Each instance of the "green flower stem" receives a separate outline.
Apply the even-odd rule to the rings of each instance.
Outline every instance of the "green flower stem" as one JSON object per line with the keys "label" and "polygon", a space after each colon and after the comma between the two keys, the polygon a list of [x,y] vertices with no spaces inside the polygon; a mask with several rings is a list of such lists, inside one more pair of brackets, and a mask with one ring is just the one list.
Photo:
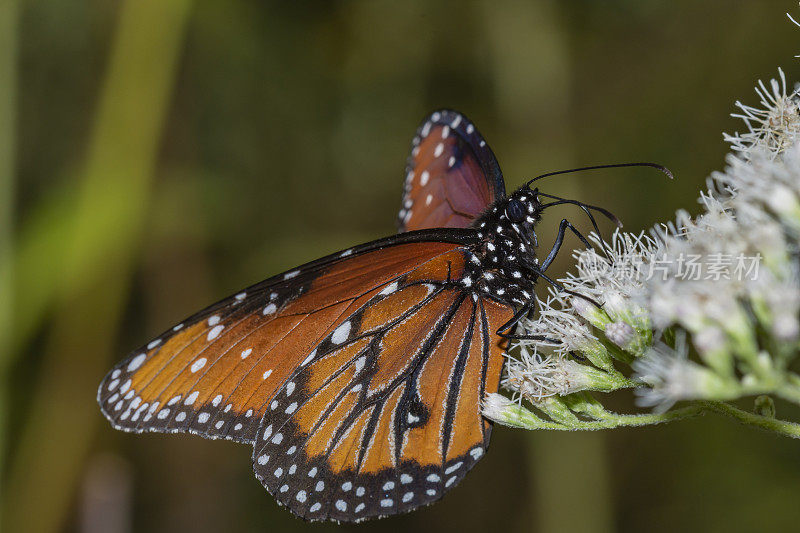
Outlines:
{"label": "green flower stem", "polygon": [[659,424],[681,419],[693,417],[702,414],[704,410],[699,406],[693,405],[663,413],[631,414],[620,414],[608,411],[605,411],[601,420],[610,424],[609,427],[630,427]]}
{"label": "green flower stem", "polygon": [[631,427],[658,424],[695,416],[703,413],[705,409],[702,405],[693,405],[659,414],[654,413],[646,414],[619,414],[601,409],[602,413],[593,410],[591,416],[600,418],[593,420],[583,420],[579,419],[569,422],[562,418],[562,422],[554,422],[542,419],[521,405],[514,405],[506,408],[501,418],[495,418],[495,421],[511,427],[533,430],[538,429],[563,430],[589,430],[610,429],[620,427]]}
{"label": "green flower stem", "polygon": [[752,426],[793,438],[800,438],[800,424],[780,420],[751,413],[738,408],[724,402],[698,402],[702,407],[709,411],[725,415],[733,418],[744,424]]}
{"label": "green flower stem", "polygon": [[[600,403],[585,395],[574,395],[573,397],[549,398],[535,406],[552,420],[543,419],[525,407],[515,404],[507,405],[501,415],[492,417],[495,421],[507,426],[531,430],[593,430],[652,425],[688,418],[711,412],[721,414],[735,419],[744,424],[793,438],[800,438],[800,424],[780,420],[748,412],[724,402],[712,401],[698,401],[681,408],[671,410],[664,413],[621,414],[605,410]],[[585,415],[593,420],[586,420],[573,415],[572,413]]]}

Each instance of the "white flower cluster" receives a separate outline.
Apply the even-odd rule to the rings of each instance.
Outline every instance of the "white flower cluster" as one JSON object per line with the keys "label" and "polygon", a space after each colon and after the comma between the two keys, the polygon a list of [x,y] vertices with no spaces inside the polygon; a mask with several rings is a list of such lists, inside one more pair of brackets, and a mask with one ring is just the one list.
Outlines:
{"label": "white flower cluster", "polygon": [[[705,209],[698,217],[679,210],[674,221],[654,228],[649,235],[616,232],[608,244],[592,236],[597,250],[576,250],[577,272],[559,281],[569,290],[585,297],[552,293],[533,320],[521,320],[519,334],[546,336],[546,341],[517,340],[509,351],[520,354],[510,358],[503,386],[536,406],[544,400],[587,390],[606,391],[635,387],[641,406],[652,406],[662,413],[679,400],[728,400],[751,394],[774,394],[793,400],[800,400],[800,379],[788,369],[800,346],[800,108],[800,93],[787,93],[783,71],[777,80],[757,86],[761,109],[736,102],[748,131],[724,136],[732,148],[725,171],[713,174],[699,200]],[[633,372],[618,372],[619,364],[627,365]],[[486,415],[500,420],[496,413],[487,411]],[[696,267],[693,275],[686,275],[689,267]]]}

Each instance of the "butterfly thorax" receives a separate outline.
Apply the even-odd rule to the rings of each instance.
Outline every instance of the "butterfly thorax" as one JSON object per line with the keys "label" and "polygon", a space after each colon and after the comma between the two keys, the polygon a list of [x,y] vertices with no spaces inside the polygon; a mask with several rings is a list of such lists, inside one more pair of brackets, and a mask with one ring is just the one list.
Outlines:
{"label": "butterfly thorax", "polygon": [[536,193],[526,188],[518,190],[509,197],[501,199],[490,206],[474,223],[473,227],[477,229],[480,242],[475,248],[473,257],[470,258],[469,277],[467,281],[473,283],[488,296],[502,301],[520,305],[527,303],[533,296],[534,286],[537,278],[538,262],[536,255],[537,240],[534,228],[540,217],[540,204]]}

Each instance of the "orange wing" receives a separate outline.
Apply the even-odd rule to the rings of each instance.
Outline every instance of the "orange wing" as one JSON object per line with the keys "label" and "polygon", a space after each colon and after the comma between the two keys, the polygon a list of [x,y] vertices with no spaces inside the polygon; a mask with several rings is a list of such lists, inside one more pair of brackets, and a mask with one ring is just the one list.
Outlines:
{"label": "orange wing", "polygon": [[254,448],[253,465],[258,479],[281,503],[306,520],[356,521],[408,511],[435,501],[457,484],[483,455],[489,443],[490,423],[481,418],[480,404],[485,392],[497,392],[503,361],[502,348],[493,332],[512,315],[509,308],[439,283],[412,281],[413,275],[390,285],[362,311],[355,334],[351,326],[347,342],[335,344],[336,331],[317,348],[317,357],[293,376],[274,398]]}
{"label": "orange wing", "polygon": [[473,230],[434,230],[402,234],[324,258],[249,288],[198,313],[162,335],[115,367],[101,383],[97,396],[103,412],[116,428],[128,431],[191,432],[210,438],[225,438],[254,444],[253,468],[266,488],[295,513],[310,520],[331,519],[350,521],[401,512],[436,500],[463,477],[488,446],[490,425],[480,415],[480,398],[498,388],[503,359],[495,330],[512,316],[512,309],[481,297],[459,283],[475,240]]}
{"label": "orange wing", "polygon": [[401,232],[437,227],[466,228],[494,201],[505,196],[504,181],[497,160],[481,135],[468,119],[455,111],[441,110],[431,114],[419,129],[412,143],[412,152],[407,164],[402,208],[398,216],[398,227]]}
{"label": "orange wing", "polygon": [[459,243],[415,241],[397,236],[390,247],[386,241],[377,241],[359,249],[336,254],[262,282],[216,304],[180,323],[131,355],[108,374],[98,389],[98,400],[104,414],[117,429],[128,431],[192,432],[210,438],[225,438],[243,442],[252,442],[267,401],[312,351],[316,343],[363,303],[365,295],[443,254],[458,253]]}

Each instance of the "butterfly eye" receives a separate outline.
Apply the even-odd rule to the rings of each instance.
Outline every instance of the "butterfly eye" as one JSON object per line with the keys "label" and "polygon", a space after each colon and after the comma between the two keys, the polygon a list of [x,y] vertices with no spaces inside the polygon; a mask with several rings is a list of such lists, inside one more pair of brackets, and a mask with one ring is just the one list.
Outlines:
{"label": "butterfly eye", "polygon": [[512,198],[506,207],[506,215],[511,221],[516,223],[520,222],[524,219],[525,215],[524,207],[521,202],[517,200]]}

